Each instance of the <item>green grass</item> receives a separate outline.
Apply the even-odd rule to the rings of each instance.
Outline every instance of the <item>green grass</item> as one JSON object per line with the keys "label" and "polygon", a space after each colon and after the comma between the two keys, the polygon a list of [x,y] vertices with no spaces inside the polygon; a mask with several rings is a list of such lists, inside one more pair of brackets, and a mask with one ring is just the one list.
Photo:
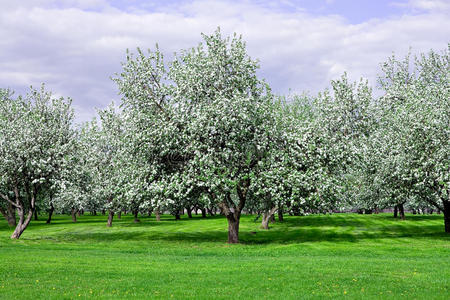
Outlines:
{"label": "green grass", "polygon": [[69,216],[56,216],[50,226],[43,221],[34,221],[19,240],[10,240],[11,231],[3,218],[0,222],[0,299],[29,299],[132,298],[217,299],[226,298],[283,299],[287,298],[416,299],[450,299],[450,236],[444,232],[442,215],[407,215],[407,221],[394,220],[390,214],[368,215],[337,214],[286,218],[285,222],[273,224],[269,231],[260,230],[253,216],[244,216],[241,222],[240,236],[241,244],[227,245],[226,219],[219,217],[204,219],[197,217],[176,221],[170,216],[164,216],[160,223],[153,218],[141,217],[141,223],[133,223],[131,216],[122,216],[121,220],[114,219],[113,228],[106,228],[106,216],[82,216],[77,223],[72,223]]}

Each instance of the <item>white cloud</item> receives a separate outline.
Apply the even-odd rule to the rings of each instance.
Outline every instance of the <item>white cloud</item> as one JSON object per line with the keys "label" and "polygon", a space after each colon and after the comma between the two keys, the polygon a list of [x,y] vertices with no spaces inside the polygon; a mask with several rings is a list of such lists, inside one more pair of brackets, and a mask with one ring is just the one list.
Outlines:
{"label": "white cloud", "polygon": [[447,12],[447,14],[450,10],[450,2],[447,0],[410,0],[405,3],[401,3],[395,2],[392,4],[400,7],[404,7],[412,9],[414,11],[432,11]]}
{"label": "white cloud", "polygon": [[[27,5],[11,4],[0,12],[0,86],[8,86],[20,90],[30,85],[38,86],[42,82],[57,93],[72,97],[80,115],[78,120],[85,120],[95,113],[94,107],[105,107],[112,99],[118,99],[114,86],[109,77],[120,70],[120,62],[124,60],[126,48],[134,49],[138,46],[145,48],[153,47],[156,42],[168,55],[181,49],[197,45],[201,32],[210,33],[219,25],[226,34],[234,32],[242,33],[252,57],[260,59],[261,73],[277,92],[287,93],[290,87],[295,91],[310,90],[316,92],[329,85],[329,80],[338,77],[345,69],[354,80],[363,75],[374,83],[379,64],[394,51],[400,55],[406,54],[410,46],[416,51],[446,48],[450,32],[450,19],[447,12],[437,9],[429,10],[425,13],[373,20],[355,25],[348,24],[343,17],[335,16],[312,16],[299,9],[294,10],[278,9],[276,2],[264,6],[247,1],[196,1],[156,11],[120,11],[108,5],[104,0],[69,0],[63,1],[39,0]],[[418,7],[421,2],[433,2],[435,8],[441,1],[409,1]]]}

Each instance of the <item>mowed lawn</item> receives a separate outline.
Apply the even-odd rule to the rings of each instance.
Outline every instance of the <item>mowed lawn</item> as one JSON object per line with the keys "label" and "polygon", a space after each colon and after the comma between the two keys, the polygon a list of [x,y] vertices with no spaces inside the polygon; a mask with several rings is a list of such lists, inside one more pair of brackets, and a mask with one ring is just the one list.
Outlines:
{"label": "mowed lawn", "polygon": [[390,214],[368,215],[346,214],[286,217],[284,223],[273,223],[269,231],[260,230],[253,216],[243,216],[240,229],[240,245],[227,245],[226,219],[222,217],[210,217],[206,219],[196,216],[191,220],[184,216],[178,222],[171,216],[165,216],[159,223],[152,217],[141,216],[141,223],[134,223],[132,216],[122,216],[121,220],[115,219],[112,228],[106,228],[106,216],[81,216],[77,223],[72,223],[70,216],[57,215],[50,225],[45,224],[45,217],[41,215],[41,221],[34,221],[19,240],[10,240],[11,230],[3,218],[0,222],[0,299],[108,299],[112,298],[215,299],[233,298],[238,299],[335,298],[370,299],[450,299],[450,235],[444,234],[443,215],[407,215],[407,221],[395,220]]}

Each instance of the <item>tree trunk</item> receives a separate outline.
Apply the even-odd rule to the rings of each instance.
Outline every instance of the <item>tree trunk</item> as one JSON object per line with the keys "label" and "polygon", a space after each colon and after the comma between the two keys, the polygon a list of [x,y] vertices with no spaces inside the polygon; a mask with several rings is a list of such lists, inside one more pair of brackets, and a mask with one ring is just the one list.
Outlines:
{"label": "tree trunk", "polygon": [[50,208],[47,221],[45,222],[48,224],[50,224],[54,210],[54,208],[53,203],[50,203]]}
{"label": "tree trunk", "polygon": [[152,212],[152,211],[153,210],[149,209],[147,214],[149,218],[150,216],[151,218]]}
{"label": "tree trunk", "polygon": [[77,222],[77,217],[76,212],[78,211],[74,208],[72,208],[71,212],[72,220],[73,222]]}
{"label": "tree trunk", "polygon": [[269,224],[268,226],[269,221],[271,221],[274,216],[274,214],[277,209],[277,207],[275,207],[268,211],[264,211],[262,219],[261,228],[262,229],[269,229]]}
{"label": "tree trunk", "polygon": [[181,218],[180,219],[180,214],[178,210],[175,214],[175,220],[180,220]]}
{"label": "tree trunk", "polygon": [[233,213],[232,215],[227,216],[228,224],[228,243],[232,244],[239,243],[239,224],[240,218],[235,218]]}
{"label": "tree trunk", "polygon": [[265,229],[268,230],[269,228],[269,220],[270,216],[265,212],[262,217],[261,229]]}
{"label": "tree trunk", "polygon": [[9,205],[7,209],[7,217],[8,225],[11,227],[15,227],[17,225],[15,209],[14,208],[12,205]]}
{"label": "tree trunk", "polygon": [[371,209],[365,209],[365,214],[372,214],[373,212],[373,210]]}
{"label": "tree trunk", "polygon": [[106,214],[106,210],[104,209],[102,209],[102,215],[105,215]]}
{"label": "tree trunk", "polygon": [[6,220],[7,220],[9,227],[14,227],[17,225],[16,218],[15,210],[12,204],[8,203],[8,206],[6,210],[4,210],[0,208],[0,211]]}
{"label": "tree trunk", "polygon": [[155,212],[156,221],[160,221],[160,216],[161,218],[160,213],[159,207],[156,207]]}
{"label": "tree trunk", "polygon": [[405,217],[404,208],[403,204],[399,204],[398,207],[399,205],[399,211],[401,219],[401,220],[405,220]]}
{"label": "tree trunk", "polygon": [[414,215],[418,214],[417,213],[417,212],[414,208],[412,211],[413,216]]}
{"label": "tree trunk", "polygon": [[37,209],[35,209],[34,214],[34,220],[37,221],[38,221],[38,214]]}
{"label": "tree trunk", "polygon": [[394,218],[397,218],[398,216],[398,206],[397,204],[394,208]]}
{"label": "tree trunk", "polygon": [[283,222],[284,221],[283,210],[283,206],[280,206],[278,210],[278,220],[279,222]]}
{"label": "tree trunk", "polygon": [[95,210],[93,210],[93,215],[96,216],[97,215],[97,211]]}
{"label": "tree trunk", "polygon": [[136,210],[133,212],[134,216],[134,223],[139,223],[140,221],[138,218],[138,210]]}
{"label": "tree trunk", "polygon": [[118,210],[120,211],[117,213],[117,218],[120,219],[121,219],[121,215],[122,211]]}
{"label": "tree trunk", "polygon": [[202,218],[206,218],[207,216],[206,217],[207,211],[206,213],[206,208],[202,208],[201,210],[202,214]]}
{"label": "tree trunk", "polygon": [[187,213],[189,218],[192,218],[192,212],[190,207],[186,207]]}
{"label": "tree trunk", "polygon": [[27,215],[25,217],[25,211],[21,208],[17,208],[17,212],[19,216],[19,220],[13,233],[11,236],[11,239],[19,239],[21,235],[27,227],[29,224],[34,214],[34,207],[31,207],[28,211]]}
{"label": "tree trunk", "polygon": [[209,216],[214,216],[215,214],[212,209],[208,207],[207,209],[209,214],[211,215]]}
{"label": "tree trunk", "polygon": [[36,208],[35,203],[36,198],[37,190],[35,186],[33,186],[33,190],[31,193],[28,186],[26,188],[26,194],[27,192],[29,202],[27,215],[25,217],[25,212],[24,205],[21,199],[19,190],[18,186],[15,186],[14,191],[16,204],[15,204],[17,212],[19,216],[19,220],[13,233],[11,236],[11,239],[18,239],[27,227],[32,219],[34,212]]}
{"label": "tree trunk", "polygon": [[450,201],[443,201],[444,210],[443,211],[444,217],[445,231],[446,233],[450,233]]}
{"label": "tree trunk", "polygon": [[112,225],[114,214],[115,213],[111,210],[109,210],[108,218],[107,223],[107,227],[111,227]]}
{"label": "tree trunk", "polygon": [[272,223],[272,224],[276,222],[275,216],[273,213],[270,218],[270,223]]}

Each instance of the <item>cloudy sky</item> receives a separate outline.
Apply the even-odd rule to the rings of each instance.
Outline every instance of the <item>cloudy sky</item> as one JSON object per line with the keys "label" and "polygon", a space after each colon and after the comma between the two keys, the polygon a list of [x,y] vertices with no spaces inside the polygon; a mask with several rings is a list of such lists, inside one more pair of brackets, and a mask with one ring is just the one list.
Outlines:
{"label": "cloudy sky", "polygon": [[450,0],[328,0],[268,1],[260,0],[234,1],[222,0],[214,1],[160,0],[156,1],[120,0],[0,0],[0,87],[13,89],[19,94],[25,93],[30,85],[37,87],[43,83],[58,96],[72,97],[78,121],[88,120],[94,116],[96,108],[103,108],[113,100],[117,103],[120,99],[110,77],[121,68],[120,62],[125,60],[125,49],[153,48],[156,42],[168,56],[176,51],[197,45],[201,39],[200,33],[212,33],[218,25],[225,34],[236,32],[244,36],[250,56],[260,59],[260,73],[278,94],[308,90],[315,93],[329,86],[329,81],[338,77],[346,70],[354,80],[364,76],[374,85],[379,64],[394,52],[399,56],[404,56],[412,46],[412,53],[445,49],[450,41]]}

